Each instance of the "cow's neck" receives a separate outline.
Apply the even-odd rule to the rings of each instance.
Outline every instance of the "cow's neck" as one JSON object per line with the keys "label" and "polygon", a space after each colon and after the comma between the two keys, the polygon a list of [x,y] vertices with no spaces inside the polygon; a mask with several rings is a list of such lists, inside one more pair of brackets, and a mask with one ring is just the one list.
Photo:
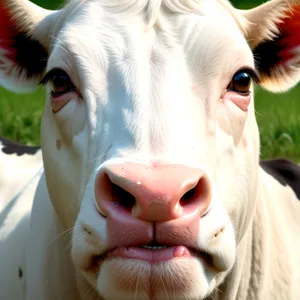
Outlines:
{"label": "cow's neck", "polygon": [[299,221],[300,209],[294,193],[289,187],[284,187],[278,181],[260,169],[259,174],[260,187],[258,193],[258,198],[255,216],[252,223],[242,241],[239,243],[237,251],[237,261],[232,271],[225,282],[213,296],[212,299],[224,299],[255,300],[270,299],[274,300],[289,299],[296,299],[295,290],[295,282],[292,282],[292,265],[300,262],[298,253],[300,249],[295,249],[293,239],[293,228],[295,233],[299,231]]}

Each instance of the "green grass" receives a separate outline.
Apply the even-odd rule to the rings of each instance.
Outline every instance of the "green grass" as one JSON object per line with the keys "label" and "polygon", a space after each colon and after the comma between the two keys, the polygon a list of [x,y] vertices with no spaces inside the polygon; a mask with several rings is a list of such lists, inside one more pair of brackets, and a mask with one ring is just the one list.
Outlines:
{"label": "green grass", "polygon": [[28,145],[39,145],[39,134],[42,112],[44,104],[45,95],[44,89],[40,88],[37,92],[30,94],[14,94],[5,90],[0,88],[0,135]]}
{"label": "green grass", "polygon": [[[257,119],[259,126],[261,138],[261,154],[263,158],[287,157],[300,162],[300,86],[298,86],[288,93],[282,94],[271,94],[257,87],[255,99],[256,103]],[[28,145],[39,145],[39,134],[42,112],[44,105],[45,92],[43,88],[39,88],[36,93],[19,95],[11,93],[0,88],[0,135]],[[32,1],[47,8],[53,8],[58,6],[62,2],[58,0],[36,0]],[[240,7],[249,7],[249,1],[241,1],[234,1]],[[263,1],[250,1],[250,6],[254,6]]]}
{"label": "green grass", "polygon": [[261,154],[263,159],[264,158],[287,157],[300,162],[300,87],[299,85],[287,93],[283,94],[275,94],[269,93],[258,87],[256,91],[255,100],[256,114],[260,132],[261,144]]}
{"label": "green grass", "polygon": [[35,3],[45,8],[50,9],[55,9],[61,6],[63,2],[64,1],[58,0],[30,0],[30,1]]}

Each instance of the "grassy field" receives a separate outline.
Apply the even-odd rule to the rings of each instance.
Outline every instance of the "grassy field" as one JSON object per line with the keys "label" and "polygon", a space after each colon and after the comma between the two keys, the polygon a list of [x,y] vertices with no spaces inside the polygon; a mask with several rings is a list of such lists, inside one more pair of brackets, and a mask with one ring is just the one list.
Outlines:
{"label": "grassy field", "polygon": [[[263,158],[287,157],[300,162],[300,86],[298,86],[287,93],[280,95],[271,94],[259,88],[256,89],[256,109],[261,138],[261,154]],[[39,88],[34,94],[17,95],[0,88],[0,136],[4,136],[29,145],[39,145],[39,132],[40,124],[44,102],[44,88]],[[60,4],[60,0],[35,0],[35,2],[47,8],[52,8]],[[239,7],[249,6],[249,0],[245,1],[235,1]],[[255,6],[258,1],[250,1],[250,6]]]}

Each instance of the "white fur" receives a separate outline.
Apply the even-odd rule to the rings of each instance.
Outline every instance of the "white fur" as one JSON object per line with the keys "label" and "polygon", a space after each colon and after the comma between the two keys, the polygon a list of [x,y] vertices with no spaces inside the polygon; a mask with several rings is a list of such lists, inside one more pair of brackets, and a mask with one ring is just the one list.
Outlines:
{"label": "white fur", "polygon": [[[57,113],[52,113],[50,97],[47,97],[41,131],[41,141],[43,152],[44,174],[32,172],[29,176],[30,185],[23,190],[16,207],[21,209],[20,217],[14,210],[10,225],[1,225],[0,236],[3,241],[0,256],[5,258],[3,269],[9,269],[11,282],[1,281],[0,298],[35,300],[72,299],[133,299],[158,300],[203,299],[210,294],[216,299],[298,299],[300,274],[299,262],[300,244],[292,237],[299,235],[300,205],[291,189],[282,185],[259,168],[259,136],[254,111],[253,88],[248,112],[241,111],[235,104],[221,100],[227,87],[236,71],[243,67],[254,67],[253,55],[244,35],[247,30],[242,30],[244,16],[231,8],[227,1],[136,0],[120,1],[73,0],[64,9],[36,22],[33,34],[48,47],[50,54],[46,71],[58,67],[66,70],[83,97],[70,95],[68,103]],[[95,178],[103,168],[120,162],[151,165],[154,161],[164,164],[178,164],[200,168],[208,176],[212,189],[211,209],[205,218],[199,218],[199,233],[195,241],[200,248],[212,254],[217,269],[197,258],[179,259],[152,266],[141,261],[110,260],[104,262],[100,270],[85,270],[91,257],[103,253],[108,245],[108,223],[95,209]],[[12,192],[18,183],[25,184],[16,178],[14,169],[13,179],[1,187],[0,194],[7,206],[14,202]],[[24,265],[24,278],[20,285],[13,285],[18,279],[17,266]],[[22,232],[15,238],[13,229],[19,227],[23,216],[28,216]],[[34,165],[29,162],[19,167],[21,173]],[[9,170],[6,165],[0,176],[4,178]],[[42,167],[39,154],[33,158]],[[19,244],[4,244],[16,238]],[[21,158],[13,158],[15,163],[23,162]],[[1,161],[8,162],[10,158],[5,156]],[[173,292],[177,284],[181,291]],[[26,14],[30,21],[30,9]]]}

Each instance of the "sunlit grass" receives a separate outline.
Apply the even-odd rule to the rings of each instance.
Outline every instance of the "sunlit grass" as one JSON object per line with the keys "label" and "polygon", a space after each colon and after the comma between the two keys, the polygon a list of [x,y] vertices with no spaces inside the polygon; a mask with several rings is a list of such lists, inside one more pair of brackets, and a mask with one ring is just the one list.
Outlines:
{"label": "sunlit grass", "polygon": [[0,135],[28,145],[39,145],[39,133],[42,114],[44,103],[44,89],[40,88],[38,91],[32,94],[24,94],[20,95],[11,93],[3,89],[0,89]]}
{"label": "sunlit grass", "polygon": [[259,126],[261,138],[261,153],[263,158],[270,157],[275,157],[282,156],[291,158],[300,161],[300,85],[296,88],[292,89],[289,93],[281,94],[273,94],[265,92],[261,89],[257,89],[256,94],[256,103],[257,119]]}

